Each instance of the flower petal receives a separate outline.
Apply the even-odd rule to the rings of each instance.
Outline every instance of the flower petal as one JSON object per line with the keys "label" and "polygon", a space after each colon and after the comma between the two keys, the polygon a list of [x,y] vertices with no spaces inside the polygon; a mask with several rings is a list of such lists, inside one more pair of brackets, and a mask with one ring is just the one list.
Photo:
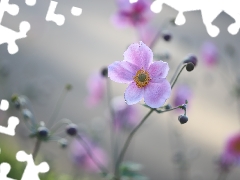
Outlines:
{"label": "flower petal", "polygon": [[137,103],[143,98],[144,94],[144,88],[138,88],[135,82],[132,82],[127,88],[124,94],[124,99],[125,97],[126,102],[128,105],[132,105]]}
{"label": "flower petal", "polygon": [[140,68],[144,68],[142,69],[147,70],[152,62],[153,60],[153,53],[151,49],[142,42],[140,40],[140,43],[135,43],[129,46],[127,50],[124,53],[124,61],[127,61],[139,67]]}
{"label": "flower petal", "polygon": [[134,74],[135,76],[137,69],[138,71],[138,67],[128,62],[124,61],[117,61],[112,64],[108,66],[108,77],[112,80],[119,83],[131,83],[133,80]]}
{"label": "flower petal", "polygon": [[167,74],[168,74],[169,68],[168,63],[162,61],[159,61],[152,63],[149,68],[148,71],[150,75],[151,79],[151,82],[156,83],[162,82],[162,78],[166,78]]}
{"label": "flower petal", "polygon": [[157,108],[161,107],[170,96],[171,92],[171,88],[170,84],[166,79],[162,79],[162,81],[158,83],[151,83],[151,82],[145,87],[144,92],[144,100],[147,105],[153,108]]}

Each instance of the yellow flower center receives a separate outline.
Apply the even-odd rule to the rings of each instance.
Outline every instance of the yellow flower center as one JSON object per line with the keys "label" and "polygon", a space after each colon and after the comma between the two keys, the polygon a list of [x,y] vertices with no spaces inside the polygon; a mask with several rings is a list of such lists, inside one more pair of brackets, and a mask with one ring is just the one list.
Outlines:
{"label": "yellow flower center", "polygon": [[134,77],[134,81],[135,81],[137,86],[140,88],[144,87],[148,84],[151,79],[149,73],[146,71],[142,69],[140,69],[140,71],[139,69]]}

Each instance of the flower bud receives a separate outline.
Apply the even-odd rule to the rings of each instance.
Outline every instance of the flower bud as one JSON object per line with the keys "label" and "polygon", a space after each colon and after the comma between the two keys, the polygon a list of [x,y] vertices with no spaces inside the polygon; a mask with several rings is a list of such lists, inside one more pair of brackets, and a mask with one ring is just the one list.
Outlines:
{"label": "flower bud", "polygon": [[194,64],[190,62],[188,64],[187,62],[186,70],[189,72],[193,70],[194,68]]}
{"label": "flower bud", "polygon": [[33,116],[30,110],[26,109],[23,109],[22,112],[24,119],[27,120],[31,119]]}
{"label": "flower bud", "polygon": [[164,34],[162,36],[165,41],[170,41],[172,39],[172,35],[168,32],[167,31],[162,33]]}
{"label": "flower bud", "polygon": [[108,75],[108,69],[109,68],[105,67],[101,70],[101,74],[103,77],[107,77]]}
{"label": "flower bud", "polygon": [[66,133],[71,136],[75,136],[77,134],[77,130],[78,128],[76,127],[78,126],[72,123],[68,125],[67,125],[66,129]]}
{"label": "flower bud", "polygon": [[38,133],[39,137],[44,138],[48,137],[49,133],[49,130],[45,127],[42,126],[38,128]]}
{"label": "flower bud", "polygon": [[66,148],[68,144],[67,140],[63,138],[58,141],[61,147],[62,148]]}
{"label": "flower bud", "polygon": [[197,57],[194,55],[187,55],[189,56],[185,59],[187,60],[184,60],[184,63],[190,63],[190,62],[194,64],[195,67],[197,64]]}
{"label": "flower bud", "polygon": [[180,115],[179,117],[178,115],[178,119],[181,124],[185,124],[188,120],[188,117],[184,115]]}
{"label": "flower bud", "polygon": [[172,108],[170,104],[169,104],[165,106],[165,109],[168,110]]}
{"label": "flower bud", "polygon": [[67,91],[70,91],[72,89],[72,85],[71,84],[67,84],[65,87]]}

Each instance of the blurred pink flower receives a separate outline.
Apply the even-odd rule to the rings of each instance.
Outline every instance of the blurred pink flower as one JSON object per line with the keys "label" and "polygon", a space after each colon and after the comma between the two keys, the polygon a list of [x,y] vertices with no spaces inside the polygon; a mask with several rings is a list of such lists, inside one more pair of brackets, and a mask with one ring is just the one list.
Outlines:
{"label": "blurred pink flower", "polygon": [[132,26],[137,27],[143,25],[145,25],[150,20],[153,15],[152,11],[150,9],[151,1],[149,0],[138,0],[137,2],[131,3],[130,4],[129,0],[117,0],[118,11],[112,18],[113,23],[117,26],[119,27]]}
{"label": "blurred pink flower", "polygon": [[175,89],[175,94],[173,96],[173,105],[174,107],[184,104],[187,99],[188,103],[190,101],[192,96],[192,92],[189,86],[184,84],[180,85],[178,85]]}
{"label": "blurred pink flower", "polygon": [[235,163],[240,163],[240,134],[239,132],[235,134],[228,139],[225,145],[224,152],[224,158],[228,160],[228,161],[237,162]]}
{"label": "blurred pink flower", "polygon": [[[79,140],[75,139],[74,139],[71,144],[70,147],[70,155],[73,163],[80,168],[81,168],[86,171],[91,172],[99,172],[100,170],[99,168],[88,154],[83,145]],[[84,138],[84,140],[88,145],[90,148],[91,152],[93,156],[96,160],[98,162],[105,166],[107,165],[107,161],[106,154],[103,149],[102,149],[98,146],[86,138]]]}
{"label": "blurred pink flower", "polygon": [[[143,26],[139,28],[138,29],[140,41],[144,41],[142,42],[144,43],[148,46],[150,46],[152,44],[158,33],[157,29],[154,28],[148,25],[147,26]],[[158,38],[160,35],[159,33]]]}
{"label": "blurred pink flower", "polygon": [[211,42],[205,42],[202,47],[201,52],[203,61],[206,66],[211,67],[215,66],[218,62],[219,54],[218,55],[218,50],[215,44]]}
{"label": "blurred pink flower", "polygon": [[123,97],[121,96],[118,97],[115,97],[112,101],[112,107],[114,112],[113,127],[115,131],[124,130],[131,130],[135,127],[136,127],[139,122],[137,106],[130,106],[126,104]]}
{"label": "blurred pink flower", "polygon": [[225,172],[229,172],[234,165],[235,163],[232,158],[226,155],[221,155],[219,159],[217,160],[217,164],[219,169],[217,170]]}
{"label": "blurred pink flower", "polygon": [[124,61],[117,61],[112,64],[108,66],[108,75],[110,78],[112,80],[119,83],[125,83],[129,84],[124,94],[124,97],[128,105],[132,105],[138,103],[143,97],[147,105],[153,108],[157,108],[163,105],[170,96],[171,92],[171,88],[170,84],[166,79],[169,69],[168,63],[160,61],[153,62],[153,53],[151,49],[142,42],[138,43],[135,43],[129,46],[127,50],[124,53]]}
{"label": "blurred pink flower", "polygon": [[93,107],[95,106],[103,99],[106,87],[105,77],[103,76],[99,73],[94,73],[96,74],[91,75],[87,82],[88,95],[86,99],[86,103],[88,107]]}

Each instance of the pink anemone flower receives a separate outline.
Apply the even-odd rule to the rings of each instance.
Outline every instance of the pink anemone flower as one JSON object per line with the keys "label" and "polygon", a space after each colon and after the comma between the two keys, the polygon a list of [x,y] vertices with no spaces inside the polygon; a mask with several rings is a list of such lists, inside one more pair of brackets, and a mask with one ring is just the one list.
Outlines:
{"label": "pink anemone flower", "polygon": [[139,122],[138,113],[139,113],[137,107],[135,106],[128,106],[123,99],[122,96],[118,96],[120,97],[115,97],[112,101],[112,106],[114,113],[113,123],[113,127],[115,131],[118,131],[123,130],[121,131],[127,130],[131,130],[135,127],[136,127]]}
{"label": "pink anemone flower", "polygon": [[218,55],[218,50],[215,44],[211,42],[205,42],[202,47],[202,48],[201,52],[203,61],[206,66],[211,67],[215,66],[218,62],[219,54]]}
{"label": "pink anemone flower", "polygon": [[240,133],[236,133],[238,134],[235,134],[228,139],[225,145],[224,151],[224,155],[225,159],[231,160],[231,161],[239,164],[240,162]]}
{"label": "pink anemone flower", "polygon": [[149,21],[153,15],[152,11],[150,9],[151,1],[147,0],[138,0],[137,2],[131,3],[130,4],[129,0],[118,0],[117,3],[118,8],[118,12],[113,16],[112,20],[115,25],[119,27],[132,26],[137,27],[143,25],[144,25],[149,22]]}
{"label": "pink anemone flower", "polygon": [[[81,142],[76,139],[74,139],[71,144],[70,147],[70,154],[72,162],[77,166],[82,169],[89,172],[99,172],[100,170],[99,168],[89,155],[86,150],[81,143]],[[105,166],[107,165],[106,153],[100,147],[95,144],[94,144],[86,138],[84,138],[84,140],[88,145],[92,155],[98,163],[100,163]]]}
{"label": "pink anemone flower", "polygon": [[104,97],[105,90],[106,88],[106,84],[104,76],[103,77],[100,73],[96,73],[92,75],[91,75],[87,82],[88,95],[86,99],[86,103],[88,107],[93,107],[97,105]]}
{"label": "pink anemone flower", "polygon": [[108,75],[110,79],[116,82],[121,83],[125,83],[129,84],[124,94],[124,97],[128,105],[132,105],[137,103],[144,98],[145,104],[152,108],[156,108],[161,107],[170,96],[171,92],[171,88],[170,84],[166,79],[169,69],[168,63],[160,61],[153,62],[153,53],[151,49],[142,42],[139,43],[135,43],[129,46],[127,50],[123,53],[124,59],[123,61],[117,61],[112,64],[108,66]]}

